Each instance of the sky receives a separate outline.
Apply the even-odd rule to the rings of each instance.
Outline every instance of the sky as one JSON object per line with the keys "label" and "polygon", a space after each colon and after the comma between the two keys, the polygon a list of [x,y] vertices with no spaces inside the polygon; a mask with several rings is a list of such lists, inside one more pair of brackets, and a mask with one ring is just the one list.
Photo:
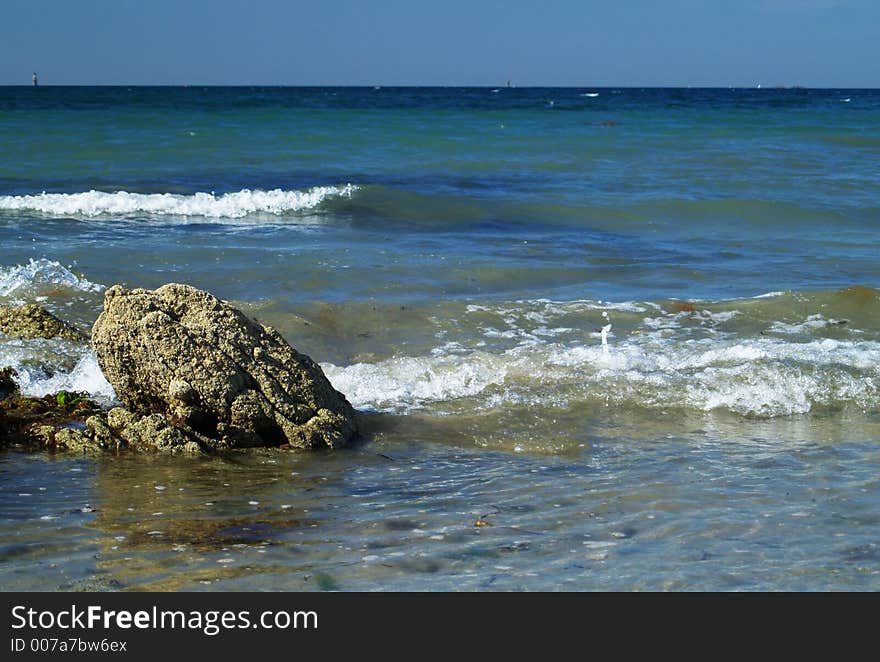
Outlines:
{"label": "sky", "polygon": [[29,84],[34,71],[42,84],[150,85],[501,85],[508,80],[519,86],[733,86],[880,87],[880,0],[381,0],[3,0],[0,9],[0,85]]}

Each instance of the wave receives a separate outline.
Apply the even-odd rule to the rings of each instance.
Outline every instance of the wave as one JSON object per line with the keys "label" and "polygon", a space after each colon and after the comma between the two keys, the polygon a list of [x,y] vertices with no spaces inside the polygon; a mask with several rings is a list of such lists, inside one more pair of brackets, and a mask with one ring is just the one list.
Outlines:
{"label": "wave", "polygon": [[[422,354],[361,361],[344,367],[330,363],[323,366],[332,383],[360,409],[401,413],[419,410],[440,414],[460,414],[466,411],[491,411],[519,405],[570,409],[582,404],[640,409],[722,410],[749,417],[772,417],[802,414],[815,410],[853,407],[865,411],[880,411],[880,335],[876,331],[880,310],[880,292],[872,288],[855,287],[817,292],[773,292],[746,299],[707,302],[693,301],[620,302],[531,300],[499,304],[465,304],[463,309],[445,311],[451,321],[438,327],[437,337],[445,342]],[[610,333],[603,339],[604,324],[611,323]]]}
{"label": "wave", "polygon": [[83,276],[79,276],[71,271],[72,266],[65,267],[60,262],[43,258],[35,260],[31,258],[27,264],[8,267],[0,267],[0,297],[13,297],[34,292],[42,288],[51,287],[62,287],[83,292],[99,292],[103,290],[104,286],[90,281]]}
{"label": "wave", "polygon": [[372,364],[360,363],[345,367],[328,364],[323,367],[334,387],[346,394],[355,407],[368,410],[402,412],[425,409],[448,413],[464,408],[491,409],[507,405],[536,405],[568,408],[577,403],[660,409],[726,410],[746,416],[769,417],[806,413],[816,408],[853,405],[866,410],[880,408],[880,342],[849,343],[827,339],[808,343],[791,343],[775,339],[680,342],[655,338],[611,342],[607,353],[599,341],[575,347],[552,343],[525,345],[500,353],[477,351],[418,357],[398,357]]}
{"label": "wave", "polygon": [[304,190],[243,190],[219,195],[203,192],[187,195],[166,193],[146,194],[119,191],[111,193],[92,190],[87,192],[70,194],[58,193],[43,193],[34,195],[0,196],[0,210],[29,211],[58,216],[76,216],[92,218],[106,215],[125,216],[133,215],[198,217],[222,219],[235,219],[257,214],[281,215],[315,209],[327,199],[335,197],[350,197],[359,188],[351,183],[343,186],[319,186]]}
{"label": "wave", "polygon": [[[840,290],[770,292],[749,298],[713,301],[675,300],[609,302],[598,300],[557,301],[542,299],[502,302],[434,302],[430,306],[382,307],[372,303],[303,310],[298,322],[283,331],[295,344],[338,346],[365,353],[321,365],[331,382],[360,410],[459,416],[503,415],[512,409],[535,412],[583,411],[583,407],[612,407],[627,411],[688,410],[698,412],[726,411],[739,416],[768,418],[842,409],[880,413],[880,290],[855,286]],[[0,345],[0,364],[16,367],[24,393],[40,396],[60,389],[88,391],[99,400],[109,402],[115,398],[87,344],[59,340],[6,341]],[[407,354],[399,354],[398,329],[406,329]],[[356,327],[345,326],[342,320],[356,320]],[[393,331],[382,331],[394,318]]]}
{"label": "wave", "polygon": [[47,340],[25,341],[15,340],[7,341],[0,345],[0,366],[12,366],[17,372],[15,379],[23,395],[41,397],[63,390],[89,393],[92,398],[104,405],[118,404],[114,390],[104,376],[93,352],[87,345],[57,339]]}
{"label": "wave", "polygon": [[[725,410],[743,416],[767,418],[802,414],[821,408],[855,406],[866,411],[880,409],[880,343],[819,340],[807,343],[791,343],[776,339],[711,341],[680,343],[656,338],[618,342],[611,338],[607,352],[599,341],[577,346],[548,343],[525,345],[503,352],[479,351],[462,352],[450,346],[427,356],[401,356],[374,363],[357,363],[349,366],[321,365],[331,382],[357,409],[398,413],[421,411],[443,415],[520,406],[569,408],[582,403],[638,409],[687,409],[701,411]],[[43,346],[37,362],[33,343],[25,347],[4,347],[2,364],[16,367],[22,393],[38,397],[61,390],[85,391],[101,402],[112,404],[115,400],[114,390],[104,377],[90,348],[53,348],[64,356],[51,356]]]}

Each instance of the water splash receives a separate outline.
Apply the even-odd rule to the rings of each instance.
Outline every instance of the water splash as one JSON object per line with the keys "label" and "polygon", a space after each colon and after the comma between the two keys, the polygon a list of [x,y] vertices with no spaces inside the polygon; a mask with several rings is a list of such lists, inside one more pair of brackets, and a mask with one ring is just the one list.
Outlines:
{"label": "water splash", "polygon": [[99,292],[105,289],[103,285],[91,282],[82,276],[77,275],[71,271],[71,267],[65,267],[59,262],[44,258],[36,259],[30,258],[27,264],[8,267],[0,267],[0,296],[4,297],[15,296],[43,287],[63,287],[84,292]]}
{"label": "water splash", "polygon": [[[601,332],[601,338],[603,353],[606,357],[610,354],[608,342],[607,338],[612,326],[611,322],[602,327]],[[608,312],[603,310],[602,316],[605,320],[610,322]]]}

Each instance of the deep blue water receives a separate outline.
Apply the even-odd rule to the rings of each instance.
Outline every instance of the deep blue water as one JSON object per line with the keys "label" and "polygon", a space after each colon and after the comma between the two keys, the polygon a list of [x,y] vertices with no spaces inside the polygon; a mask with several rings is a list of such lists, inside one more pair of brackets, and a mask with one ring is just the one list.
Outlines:
{"label": "deep blue water", "polygon": [[[291,227],[314,219],[326,227],[315,240],[339,246],[363,245],[365,255],[374,253],[373,241],[408,258],[433,239],[442,243],[444,256],[479,263],[479,254],[494,251],[486,266],[541,267],[545,261],[581,267],[532,286],[526,279],[509,284],[500,295],[570,294],[600,284],[603,298],[757,295],[769,289],[835,287],[878,282],[869,238],[878,220],[877,158],[880,153],[880,93],[874,90],[399,88],[16,88],[0,89],[0,193],[9,196],[97,191],[154,194],[230,193],[246,189],[306,190],[314,186],[357,185],[361,190],[349,198],[327,200],[317,206],[252,221],[250,234],[264,233],[276,245],[284,245]],[[147,237],[156,252],[172,250],[156,236],[186,243],[194,229],[171,216],[148,220],[140,209],[113,219],[110,213],[88,218],[60,211],[26,218],[29,228],[46,227],[49,242],[60,217],[83,244],[106,244],[109,224],[113,235]],[[0,209],[9,231],[2,238],[12,261],[33,254],[33,247],[16,245],[19,215]],[[186,213],[185,219],[222,244],[225,218]],[[408,268],[435,270],[438,286],[457,295],[470,291],[443,281],[442,266],[430,258]],[[538,258],[518,259],[512,241],[532,239],[547,247]],[[303,233],[295,226],[291,235],[301,244]]]}

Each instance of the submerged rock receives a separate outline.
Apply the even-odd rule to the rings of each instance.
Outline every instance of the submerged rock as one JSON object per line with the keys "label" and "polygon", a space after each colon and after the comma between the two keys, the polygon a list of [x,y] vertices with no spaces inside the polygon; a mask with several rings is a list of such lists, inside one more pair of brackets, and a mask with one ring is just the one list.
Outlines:
{"label": "submerged rock", "polygon": [[319,366],[308,357],[296,351],[272,328],[264,327],[212,295],[187,285],[169,284],[152,291],[142,289],[126,290],[116,285],[105,292],[104,309],[93,327],[92,342],[102,371],[129,412],[108,415],[107,426],[115,436],[136,447],[142,443],[177,452],[201,446],[211,449],[288,445],[301,448],[340,447],[356,434],[354,411],[344,396],[334,389]]}
{"label": "submerged rock", "polygon": [[87,336],[76,328],[55,316],[37,304],[26,304],[21,306],[0,306],[0,332],[10,336],[26,339],[44,338],[48,339],[58,337],[70,340],[81,341],[87,340]]}

